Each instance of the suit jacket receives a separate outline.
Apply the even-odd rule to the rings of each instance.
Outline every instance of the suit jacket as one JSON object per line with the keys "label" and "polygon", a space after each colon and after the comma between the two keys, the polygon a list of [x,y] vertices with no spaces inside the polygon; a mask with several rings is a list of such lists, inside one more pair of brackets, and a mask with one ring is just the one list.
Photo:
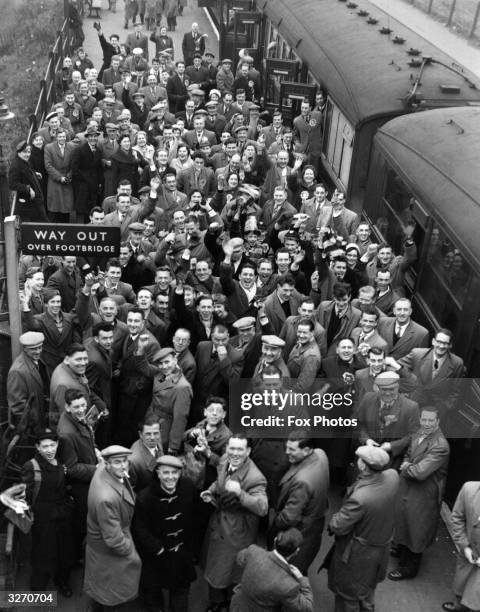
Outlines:
{"label": "suit jacket", "polygon": [[411,435],[419,429],[419,409],[418,404],[399,394],[385,418],[384,424],[380,422],[380,397],[378,392],[366,393],[360,404],[357,412],[359,432],[359,440],[362,445],[368,439],[372,439],[380,444],[387,441],[391,443],[391,451],[392,459],[402,456],[409,444]]}
{"label": "suit jacket", "polygon": [[86,376],[88,380],[89,386],[98,396],[102,398],[106,405],[109,411],[112,405],[112,353],[108,353],[102,348],[90,337],[85,343],[89,360],[86,372]]}
{"label": "suit jacket", "polygon": [[294,527],[300,530],[306,539],[309,535],[313,535],[312,530],[318,529],[318,525],[322,522],[328,508],[329,464],[327,456],[323,450],[315,449],[311,454],[299,463],[292,464],[280,481],[280,491],[276,507],[276,513],[274,521],[274,529],[278,531]]}
{"label": "suit jacket", "polygon": [[217,142],[221,142],[220,141],[221,134],[225,131],[226,121],[225,117],[219,114],[218,113],[213,121],[208,114],[205,120],[205,124],[206,130],[214,132],[216,136]]}
{"label": "suit jacket", "polygon": [[[113,88],[117,100],[121,101],[124,89],[123,81],[118,81],[113,84]],[[128,85],[128,92],[131,97],[138,89],[138,85],[131,81]]]}
{"label": "suit jacket", "polygon": [[195,40],[191,31],[185,33],[182,40],[182,51],[184,59],[186,65],[189,66],[193,63],[193,58],[194,54],[198,52],[203,56],[205,51],[205,37],[199,32],[197,33],[197,37]]}
{"label": "suit jacket", "polygon": [[[361,313],[359,310],[349,305],[349,306],[344,316],[342,317],[340,327],[337,333],[328,347],[327,356],[334,355],[336,351],[336,347],[340,338],[345,337],[349,337],[357,325],[360,319]],[[327,331],[335,304],[333,300],[329,300],[321,302],[317,310],[316,318],[324,329]]]}
{"label": "suit jacket", "polygon": [[153,92],[151,86],[148,85],[139,89],[139,91],[145,95],[144,103],[149,112],[153,106],[157,103],[160,98],[167,98],[167,92],[165,87],[157,85],[153,86]]}
{"label": "suit jacket", "polygon": [[153,357],[160,348],[159,344],[155,337],[145,329],[142,333],[149,335],[149,342],[143,355],[135,355],[138,344],[138,337],[131,343],[131,338],[129,334],[124,338],[120,358],[121,359],[120,366],[119,389],[120,394],[133,398],[150,395],[152,386],[152,379],[158,372],[158,368],[152,364]]}
{"label": "suit jacket", "polygon": [[294,141],[298,152],[307,153],[321,152],[322,136],[322,116],[320,112],[316,111],[312,111],[310,115],[310,121],[308,124],[301,115],[296,117],[293,121],[293,127]]}
{"label": "suit jacket", "polygon": [[250,303],[247,295],[241,286],[239,282],[233,279],[233,266],[222,262],[220,265],[220,280],[222,291],[228,298],[230,309],[237,319],[244,316],[256,316],[257,310],[253,303]]}
{"label": "suit jacket", "polygon": [[461,388],[461,379],[464,375],[465,369],[463,360],[455,354],[448,352],[435,377],[433,375],[434,349],[414,348],[407,355],[400,359],[399,363],[410,372],[416,376],[418,384],[417,388],[409,396],[421,405],[434,405],[439,409],[441,419],[446,416],[448,412],[452,410],[458,400]]}
{"label": "suit jacket", "polygon": [[[355,401],[357,405],[363,398],[367,392],[374,392],[374,386],[375,376],[371,375],[369,367],[365,367],[355,371]],[[400,393],[407,395],[416,389],[417,382],[416,377],[412,374],[406,372],[406,369],[403,369],[398,372],[400,376],[399,387]]]}
{"label": "suit jacket", "polygon": [[[288,317],[282,327],[280,332],[279,337],[285,341],[284,353],[285,359],[290,353],[290,352],[297,341],[297,330],[299,321],[303,318],[301,315],[293,315]],[[314,337],[319,348],[321,355],[325,356],[327,351],[326,336],[326,332],[316,319],[313,319],[314,325]]]}
{"label": "suit jacket", "polygon": [[468,545],[472,548],[476,557],[480,556],[480,531],[479,527],[480,507],[480,482],[471,481],[464,484],[457,497],[451,516],[452,537],[456,545],[460,549],[461,553],[458,558],[456,571],[455,582],[463,586],[461,603],[471,609],[480,609],[480,573],[478,568],[469,564],[463,556],[463,552]]}
{"label": "suit jacket", "polygon": [[178,74],[176,73],[169,77],[166,84],[166,88],[169,104],[169,109],[171,113],[176,113],[185,109],[185,102],[188,98],[187,86],[185,83],[185,79],[182,81]]}
{"label": "suit jacket", "polygon": [[197,372],[194,385],[195,395],[195,400],[202,405],[208,395],[219,395],[228,400],[228,396],[229,384],[239,379],[243,368],[244,360],[243,352],[230,346],[227,346],[227,355],[222,361],[218,357],[212,355],[213,344],[210,340],[199,342],[196,349],[195,359],[197,364]]}
{"label": "suit jacket", "polygon": [[309,343],[302,345],[295,345],[288,356],[287,365],[292,378],[292,389],[298,393],[305,393],[311,390],[320,368],[321,362],[320,350],[313,338]]}
{"label": "suit jacket", "polygon": [[207,197],[211,196],[215,191],[216,187],[214,173],[212,169],[207,167],[201,168],[197,183],[195,179],[195,172],[194,167],[181,171],[177,177],[177,184],[178,190],[189,195],[194,189],[199,189],[204,196]]}
{"label": "suit jacket", "polygon": [[188,65],[185,72],[191,84],[197,84],[201,89],[205,89],[208,85],[209,74],[207,69],[201,65],[198,70],[192,65]]}
{"label": "suit jacket", "polygon": [[65,268],[62,267],[49,278],[47,284],[47,288],[59,290],[62,302],[62,310],[65,312],[71,312],[75,306],[78,295],[83,285],[83,281],[79,270],[76,267],[71,275],[66,272]]}
{"label": "suit jacket", "polygon": [[395,323],[396,321],[394,317],[385,317],[379,320],[377,329],[381,336],[387,341],[389,348],[389,355],[397,360],[407,355],[413,348],[428,347],[429,333],[427,329],[412,320],[411,319],[403,334],[395,344],[394,341]]}
{"label": "suit jacket", "polygon": [[196,374],[197,367],[195,359],[189,349],[184,349],[181,353],[177,354],[177,360],[178,364],[182,371],[187,381],[193,386]]}
{"label": "suit jacket", "polygon": [[[280,334],[282,328],[287,318],[281,304],[276,291],[275,291],[267,297],[264,303],[265,312],[276,335]],[[296,290],[294,289],[289,301],[291,316],[295,316],[302,301],[305,297]]]}
{"label": "suit jacket", "polygon": [[34,316],[31,311],[23,313],[23,326],[25,330],[39,331],[43,333],[45,337],[41,358],[45,365],[48,377],[50,377],[58,364],[62,362],[66,351],[73,342],[81,342],[82,336],[76,316],[70,313],[62,313],[63,325],[60,333],[53,318],[46,312]]}
{"label": "suit jacket", "polygon": [[46,425],[45,419],[46,401],[48,393],[39,368],[43,365],[36,366],[32,359],[22,352],[14,361],[8,372],[7,383],[7,394],[9,421],[12,425],[16,426],[24,413],[27,405],[30,401],[30,412],[29,425],[33,431]]}
{"label": "suit jacket", "polygon": [[390,287],[388,291],[381,296],[377,296],[375,303],[375,307],[382,311],[387,316],[393,316],[393,308],[396,301],[402,297],[402,296]]}
{"label": "suit jacket", "polygon": [[73,153],[72,158],[72,170],[73,184],[75,199],[75,208],[77,212],[88,213],[92,207],[96,205],[103,181],[102,161],[102,155],[98,146],[93,152],[87,142],[78,146]]}
{"label": "suit jacket", "polygon": [[121,81],[121,74],[120,69],[115,70],[111,67],[104,70],[102,77],[102,83],[105,87],[109,87]]}
{"label": "suit jacket", "polygon": [[280,558],[271,551],[267,551],[259,546],[252,544],[237,555],[237,563],[243,570],[241,582],[236,588],[230,606],[230,612],[278,612],[282,610],[295,610],[301,612],[313,612],[313,595],[308,578],[304,576],[299,579],[293,575],[287,562]]}
{"label": "suit jacket", "polygon": [[289,202],[285,200],[280,207],[278,211],[274,213],[274,209],[275,205],[273,199],[267,201],[264,206],[259,219],[265,224],[268,237],[274,229],[274,225],[278,222],[281,229],[288,229],[290,226],[290,222],[292,218],[297,212],[293,205]]}
{"label": "suit jacket", "polygon": [[354,240],[356,230],[360,222],[359,216],[355,212],[344,207],[341,213],[338,217],[333,217],[333,208],[328,224],[329,227],[333,228],[336,233],[342,236],[345,240],[350,241]]}
{"label": "suit jacket", "polygon": [[329,227],[333,209],[329,201],[327,200],[323,203],[318,212],[317,213],[315,199],[313,198],[307,200],[301,205],[300,212],[304,214],[308,215],[309,219],[307,221],[306,231],[311,232],[315,232],[318,228],[325,227]]}
{"label": "suit jacket", "polygon": [[126,45],[130,50],[131,53],[134,48],[141,48],[143,51],[143,57],[147,62],[149,58],[148,41],[148,37],[145,33],[140,33],[139,38],[136,37],[136,33],[128,33],[126,40]]}
{"label": "suit jacket", "polygon": [[[262,130],[262,133],[265,137],[265,147],[268,151],[268,149],[272,143],[276,142],[277,136],[275,129],[272,124]],[[279,129],[279,134],[283,136],[285,129],[282,125]]]}
{"label": "suit jacket", "polygon": [[139,438],[131,447],[132,453],[129,457],[129,473],[136,492],[140,491],[150,484],[154,472],[156,467],[156,458],[164,454],[161,445],[155,450],[154,456]]}
{"label": "suit jacket", "polygon": [[57,428],[57,433],[59,437],[59,447],[58,458],[66,467],[68,471],[68,481],[73,485],[74,493],[83,495],[85,504],[87,496],[89,484],[96,470],[97,460],[95,449],[95,442],[93,432],[88,424],[81,422],[76,419],[69,413],[63,412],[60,417]]}
{"label": "suit jacket", "polygon": [[[273,163],[269,168],[266,173],[266,174],[262,189],[264,200],[268,200],[273,198],[274,187],[281,185],[283,180],[281,170],[278,168],[276,163]],[[291,174],[292,170],[290,166],[287,166],[287,173],[285,179],[285,187],[287,188],[289,178]],[[288,196],[292,195],[288,191]]]}
{"label": "suit jacket", "polygon": [[[192,129],[186,132],[185,133],[182,138],[191,149],[194,150],[199,148],[199,144],[196,131]],[[216,137],[215,132],[204,129],[202,133],[202,138],[205,137],[207,138],[211,146],[215,145],[217,141]]]}
{"label": "suit jacket", "polygon": [[[376,330],[371,334],[364,342],[370,346],[370,348],[378,348],[383,351],[384,351],[385,355],[388,355],[388,344],[381,336]],[[355,349],[358,349],[359,343],[359,339],[362,332],[361,327],[355,327],[351,334],[350,338],[354,341]],[[366,367],[366,358],[361,354],[357,352],[357,356],[360,362]]]}

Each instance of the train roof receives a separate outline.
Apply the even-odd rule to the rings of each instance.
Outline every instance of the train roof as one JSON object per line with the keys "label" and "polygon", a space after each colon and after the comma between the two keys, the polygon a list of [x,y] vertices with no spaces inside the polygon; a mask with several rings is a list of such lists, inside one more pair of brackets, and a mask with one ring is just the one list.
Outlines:
{"label": "train roof", "polygon": [[[325,88],[347,117],[355,126],[369,120],[405,113],[412,109],[404,103],[420,71],[420,67],[411,67],[407,64],[413,59],[431,57],[434,61],[425,67],[418,91],[427,102],[426,107],[458,106],[473,103],[480,104],[480,82],[472,73],[456,64],[449,56],[366,0],[358,0],[352,3],[339,0],[267,0],[262,4],[261,0],[258,5],[273,23]],[[440,85],[459,88],[459,92],[448,93],[441,90]],[[420,55],[414,58],[406,52],[411,48],[420,51]],[[457,74],[437,61],[462,71],[463,75]],[[405,39],[404,44],[394,44],[395,36]],[[391,34],[379,33],[384,26],[392,30]],[[379,19],[377,24],[366,23],[369,18]],[[368,12],[368,16],[358,15],[361,10]],[[477,87],[471,88],[468,81]],[[356,8],[349,8],[354,3]]]}
{"label": "train roof", "polygon": [[387,157],[403,174],[414,189],[415,194],[420,201],[438,216],[456,240],[469,255],[471,263],[480,269],[480,244],[478,236],[478,230],[480,223],[480,196],[478,175],[480,167],[480,108],[456,107],[458,108],[441,109],[412,114],[393,119],[379,128],[374,140],[380,144]]}

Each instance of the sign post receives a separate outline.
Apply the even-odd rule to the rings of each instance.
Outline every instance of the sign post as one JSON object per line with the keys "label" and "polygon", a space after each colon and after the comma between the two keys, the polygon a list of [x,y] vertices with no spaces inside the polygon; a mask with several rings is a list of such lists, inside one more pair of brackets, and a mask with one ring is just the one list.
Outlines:
{"label": "sign post", "polygon": [[7,216],[4,220],[6,270],[7,295],[11,341],[12,362],[21,354],[21,347],[19,338],[22,333],[22,329],[21,310],[19,294],[18,265],[17,242],[17,223],[18,221],[16,216]]}
{"label": "sign post", "polygon": [[21,248],[24,255],[102,257],[118,257],[120,246],[120,227],[96,225],[50,224],[46,223],[21,223]]}

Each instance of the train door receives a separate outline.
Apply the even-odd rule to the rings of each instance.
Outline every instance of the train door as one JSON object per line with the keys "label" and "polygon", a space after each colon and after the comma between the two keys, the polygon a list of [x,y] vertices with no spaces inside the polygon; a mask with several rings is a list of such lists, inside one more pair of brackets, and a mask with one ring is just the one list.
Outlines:
{"label": "train door", "polygon": [[261,53],[261,38],[260,34],[262,15],[254,10],[254,2],[247,0],[227,0],[222,6],[220,41],[220,46],[221,56],[231,58],[233,62],[233,70],[235,71],[239,59],[239,55],[244,49],[244,53],[254,58],[254,64],[258,69],[258,63]]}
{"label": "train door", "polygon": [[280,83],[280,107],[286,123],[292,123],[294,118],[300,114],[300,108],[302,100],[306,98],[309,100],[311,105],[313,106],[315,101],[315,94],[317,89],[316,85],[305,84],[296,82],[285,81]]}
{"label": "train door", "polygon": [[263,94],[264,96],[266,109],[272,111],[281,107],[281,85],[283,81],[296,81],[299,70],[299,65],[298,61],[294,60],[270,58],[266,58],[265,63],[266,68],[265,73],[264,89]]}

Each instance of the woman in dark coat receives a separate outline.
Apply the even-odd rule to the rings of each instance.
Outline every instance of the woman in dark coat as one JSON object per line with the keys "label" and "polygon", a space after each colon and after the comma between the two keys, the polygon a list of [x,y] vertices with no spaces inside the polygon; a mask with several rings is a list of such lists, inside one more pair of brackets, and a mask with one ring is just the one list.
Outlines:
{"label": "woman in dark coat", "polygon": [[32,147],[25,141],[21,141],[16,147],[16,154],[10,165],[8,176],[9,189],[17,192],[17,197],[16,214],[18,214],[23,222],[48,222],[44,204],[45,203],[41,185],[30,163],[31,153]]}
{"label": "woman in dark coat", "polygon": [[46,202],[47,194],[47,187],[48,177],[44,161],[44,147],[45,143],[43,138],[39,133],[34,133],[32,137],[32,148],[30,160],[30,165],[35,172],[40,183],[45,203]]}
{"label": "woman in dark coat", "polygon": [[192,550],[192,528],[194,521],[194,506],[198,495],[190,479],[180,477],[183,463],[176,457],[165,455],[157,459],[157,466],[150,484],[138,495],[133,522],[133,532],[135,543],[143,563],[140,584],[147,610],[158,610],[161,603],[162,589],[168,589],[170,593],[170,607],[175,612],[188,612],[188,593],[190,585],[196,578],[194,558]]}
{"label": "woman in dark coat", "polygon": [[112,182],[116,190],[121,180],[128,180],[132,186],[132,195],[136,197],[138,196],[139,173],[138,170],[141,161],[137,152],[132,150],[131,138],[127,135],[123,135],[119,141],[119,147],[115,153],[111,156],[112,168]]}
{"label": "woman in dark coat", "polygon": [[311,199],[314,195],[315,188],[317,184],[317,179],[315,170],[312,165],[306,165],[303,169],[300,177],[296,174],[292,174],[288,179],[288,187],[292,194],[292,200],[291,202],[299,211],[304,200],[301,196],[302,192],[307,192],[309,196],[304,199]]}
{"label": "woman in dark coat", "polygon": [[72,592],[69,582],[70,572],[74,562],[71,522],[72,499],[67,496],[65,481],[65,466],[59,463],[56,458],[58,443],[56,434],[50,430],[44,430],[38,434],[36,442],[36,452],[33,460],[27,461],[23,467],[22,478],[27,487],[26,498],[34,513],[34,521],[31,532],[32,537],[30,590],[35,591],[45,591],[51,577],[61,594],[66,597],[70,597]]}

